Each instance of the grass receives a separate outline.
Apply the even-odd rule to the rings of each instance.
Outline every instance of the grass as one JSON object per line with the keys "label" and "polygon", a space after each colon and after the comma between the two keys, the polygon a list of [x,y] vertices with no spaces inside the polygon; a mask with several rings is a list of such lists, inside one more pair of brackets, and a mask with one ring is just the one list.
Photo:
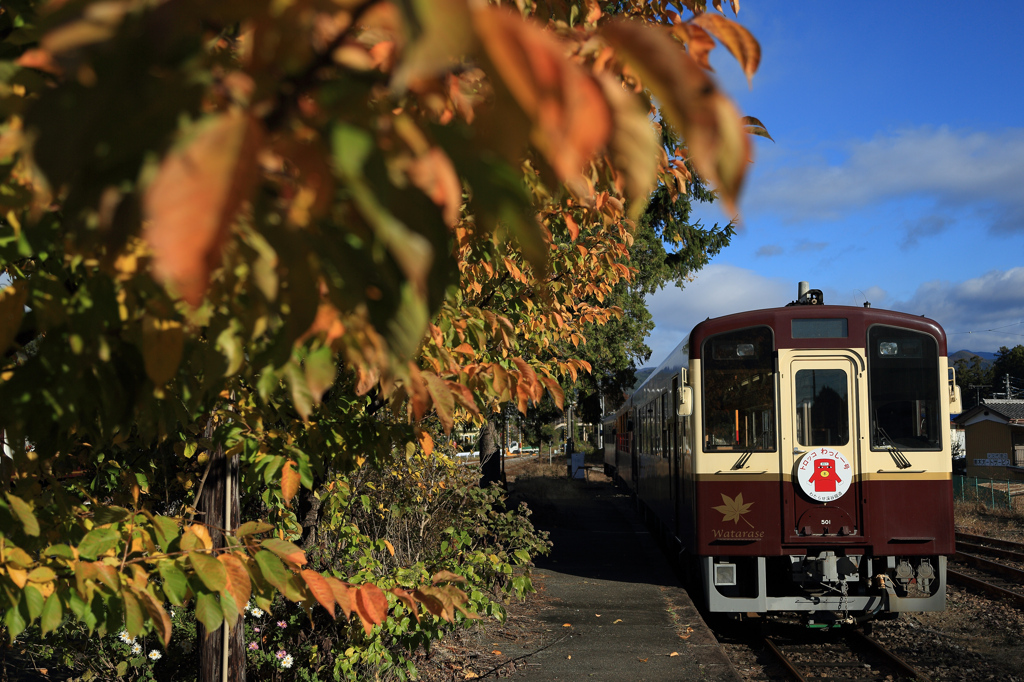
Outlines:
{"label": "grass", "polygon": [[954,517],[957,530],[967,533],[982,535],[1015,541],[1024,541],[1024,511],[1017,509],[991,509],[980,503],[956,501],[954,505]]}

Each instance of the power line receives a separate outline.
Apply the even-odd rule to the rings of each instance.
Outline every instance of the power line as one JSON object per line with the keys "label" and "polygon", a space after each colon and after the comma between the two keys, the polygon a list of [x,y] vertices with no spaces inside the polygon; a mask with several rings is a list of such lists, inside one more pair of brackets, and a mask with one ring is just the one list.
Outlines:
{"label": "power line", "polygon": [[[947,332],[947,335],[969,334],[980,333],[995,332],[999,330],[1024,324],[1024,320],[1018,322],[990,329],[959,332]],[[1013,334],[1006,332],[1001,332],[1003,335],[1012,336],[1024,337],[1024,334]]]}

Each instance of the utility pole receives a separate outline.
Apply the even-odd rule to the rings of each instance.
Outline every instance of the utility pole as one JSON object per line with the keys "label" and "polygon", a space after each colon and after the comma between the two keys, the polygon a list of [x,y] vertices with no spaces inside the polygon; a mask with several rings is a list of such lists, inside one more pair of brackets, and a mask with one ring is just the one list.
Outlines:
{"label": "utility pole", "polygon": [[968,388],[972,388],[976,389],[976,404],[981,405],[980,394],[980,388],[988,388],[992,385],[987,385],[969,384]]}

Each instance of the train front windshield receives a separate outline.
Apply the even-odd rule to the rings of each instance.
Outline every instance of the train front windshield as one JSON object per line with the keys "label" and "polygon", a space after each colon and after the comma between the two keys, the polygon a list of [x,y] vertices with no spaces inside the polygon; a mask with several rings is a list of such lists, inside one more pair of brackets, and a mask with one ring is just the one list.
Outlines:
{"label": "train front windshield", "polygon": [[775,425],[776,421],[773,344],[772,330],[768,327],[759,326],[713,336],[705,341],[702,356],[704,450],[739,451],[774,451],[776,447]]}
{"label": "train front windshield", "polygon": [[872,449],[936,450],[941,448],[941,429],[939,403],[940,391],[937,342],[931,335],[894,327],[877,325],[870,328],[868,335],[868,365],[870,388],[871,439]]}

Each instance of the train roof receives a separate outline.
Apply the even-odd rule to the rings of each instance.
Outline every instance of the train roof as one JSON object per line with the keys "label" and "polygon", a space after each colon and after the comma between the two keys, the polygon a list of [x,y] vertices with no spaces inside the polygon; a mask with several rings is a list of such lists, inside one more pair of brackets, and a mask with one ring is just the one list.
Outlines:
{"label": "train roof", "polygon": [[[936,339],[940,356],[947,354],[946,334],[937,322],[925,317],[889,310],[852,306],[830,305],[791,305],[780,307],[741,312],[706,320],[698,324],[632,394],[625,404],[644,399],[645,394],[664,379],[689,366],[689,360],[699,358],[703,340],[712,335],[746,327],[768,325],[774,330],[774,348],[861,348],[865,346],[867,329],[874,325],[889,325],[929,334]],[[847,336],[840,338],[793,338],[791,321],[795,319],[847,319]]]}
{"label": "train roof", "polygon": [[[865,346],[867,329],[874,325],[889,325],[929,334],[936,339],[940,356],[947,353],[946,334],[938,323],[928,318],[895,311],[862,307],[834,305],[794,305],[743,312],[706,320],[695,326],[689,337],[693,346],[690,358],[699,358],[703,340],[709,336],[736,329],[761,325],[771,326],[774,331],[774,348],[861,348]],[[848,329],[845,337],[827,338],[793,338],[791,321],[797,319],[846,319]]]}

